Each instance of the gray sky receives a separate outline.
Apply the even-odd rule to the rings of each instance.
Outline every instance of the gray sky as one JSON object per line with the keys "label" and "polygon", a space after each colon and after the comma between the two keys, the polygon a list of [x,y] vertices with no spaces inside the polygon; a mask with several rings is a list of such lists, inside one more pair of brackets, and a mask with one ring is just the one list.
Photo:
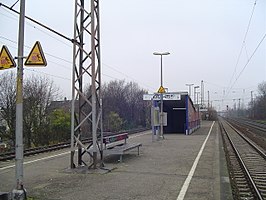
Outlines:
{"label": "gray sky", "polygon": [[[253,16],[247,33],[247,28],[255,0],[191,0],[187,1],[173,0],[100,0],[101,28],[101,43],[103,82],[117,79],[137,82],[142,88],[146,89],[151,93],[157,91],[160,86],[160,56],[154,56],[153,52],[167,51],[171,54],[163,58],[163,85],[171,91],[187,91],[188,87],[184,85],[191,82],[198,86],[203,79],[205,88],[205,101],[207,96],[207,91],[210,90],[210,97],[217,109],[224,109],[227,104],[232,107],[235,99],[241,98],[246,105],[250,100],[250,92],[254,91],[256,95],[257,85],[266,80],[266,40],[265,38],[247,65],[249,59],[266,33],[266,0],[257,0]],[[32,74],[45,74],[60,87],[64,96],[71,98],[72,44],[63,39],[26,20],[25,33],[25,55],[28,54],[35,41],[39,40],[45,53],[48,65],[46,68],[25,68],[25,76]],[[74,1],[66,0],[37,0],[26,0],[26,15],[31,17],[68,36],[73,39],[73,9]],[[17,55],[18,16],[0,7],[0,45],[6,45],[13,56]],[[16,0],[0,0],[1,3],[11,6]],[[240,52],[246,31],[247,35],[241,55]],[[19,11],[19,3],[14,8]],[[6,71],[0,71],[2,75]],[[237,61],[240,54],[238,65]]]}

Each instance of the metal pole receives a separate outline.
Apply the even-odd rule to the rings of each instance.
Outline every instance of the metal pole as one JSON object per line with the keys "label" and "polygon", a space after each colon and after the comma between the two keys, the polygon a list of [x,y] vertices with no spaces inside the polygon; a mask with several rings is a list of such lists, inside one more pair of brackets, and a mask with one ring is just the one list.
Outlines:
{"label": "metal pole", "polygon": [[160,55],[161,59],[161,86],[163,86],[163,75],[162,62],[162,55]]}
{"label": "metal pole", "polygon": [[[82,49],[83,47],[84,49],[84,33],[83,35],[84,29],[84,25],[83,27],[84,19],[84,12],[85,8],[84,0],[81,0],[80,3],[80,7],[81,7],[80,11],[79,26],[80,30],[79,30],[81,34],[79,36],[79,41]],[[78,119],[80,123],[83,119],[84,119],[84,117],[82,113],[82,109],[81,109],[83,102],[82,94],[81,94],[79,94],[78,102],[79,106],[78,115],[79,119]],[[77,152],[78,158],[78,164],[80,167],[83,163],[82,162],[82,148],[80,144],[78,144],[78,154]],[[78,65],[79,74],[82,74],[83,72],[83,53],[80,53],[79,56],[79,67]],[[79,76],[81,77],[78,77],[79,87],[79,91],[82,93],[83,93],[83,76]],[[80,126],[80,128],[76,131],[79,132],[81,138],[79,139],[82,139],[83,133]]]}
{"label": "metal pole", "polygon": [[196,99],[197,101],[196,96],[196,89],[200,87],[199,86],[195,86],[194,89],[194,104],[196,104]]}
{"label": "metal pole", "polygon": [[164,138],[163,131],[163,95],[161,92],[161,125],[160,123],[161,127],[161,132],[160,130],[161,134],[160,136],[163,138]]}
{"label": "metal pole", "polygon": [[152,101],[151,114],[151,119],[152,133],[152,142],[154,142],[154,135],[155,129],[154,118],[155,106],[155,102],[152,98],[151,103]]}
{"label": "metal pole", "polygon": [[[163,121],[162,123],[163,115],[163,95],[161,92],[160,99],[160,137],[162,137],[163,133]],[[162,76],[163,78],[162,63],[162,55],[160,55],[161,61],[161,87],[163,87],[163,80]]]}
{"label": "metal pole", "polygon": [[193,84],[187,84],[185,85],[189,87],[189,97],[191,97],[191,86],[195,85]]}
{"label": "metal pole", "polygon": [[[101,137],[100,150],[101,160],[101,164],[102,168],[104,166],[103,159],[103,110],[102,97],[101,80],[101,56],[100,39],[100,12],[98,12],[97,22],[98,26],[97,36],[98,40],[98,73],[99,85],[100,85],[99,89],[100,107],[100,125],[101,133],[100,131]],[[99,4],[100,4],[98,0],[98,11],[100,6]]]}
{"label": "metal pole", "polygon": [[[161,95],[160,99],[161,103],[160,110],[161,110],[160,117],[160,137],[163,137],[163,93],[161,93]],[[160,55],[161,57],[161,85],[163,88],[163,76],[162,61],[162,55]]]}
{"label": "metal pole", "polygon": [[196,87],[194,87],[194,104],[196,104]]}
{"label": "metal pole", "polygon": [[[164,138],[163,133],[163,94],[161,91],[160,100],[161,105],[160,108],[160,137]],[[168,55],[171,53],[167,52],[162,53],[154,52],[153,55],[160,55],[161,59],[161,87],[159,88],[163,87],[163,76],[162,61],[162,56],[164,55]]]}
{"label": "metal pole", "polygon": [[204,83],[202,79],[201,84],[201,107],[203,107],[204,99]]}
{"label": "metal pole", "polygon": [[209,90],[208,92],[208,111],[209,113],[210,105],[210,99]]}
{"label": "metal pole", "polygon": [[251,119],[253,119],[253,108],[254,110],[253,101],[253,91],[251,91],[251,110],[250,108],[251,112]]}
{"label": "metal pole", "polygon": [[194,104],[196,104],[196,88],[194,86]]}
{"label": "metal pole", "polygon": [[[75,168],[74,159],[75,150],[74,147],[74,132],[75,125],[74,127],[75,121],[75,101],[75,72],[76,66],[75,62],[76,58],[76,45],[77,44],[73,43],[73,61],[72,78],[72,95],[71,112],[71,146],[70,163],[70,167],[71,169]],[[75,5],[74,18],[75,16],[74,23],[74,39],[76,39],[77,33],[76,35],[75,25],[76,27],[77,9],[77,0],[75,1]]]}
{"label": "metal pole", "polygon": [[197,98],[197,105],[199,109],[199,96],[200,92],[196,92]]}
{"label": "metal pole", "polygon": [[17,85],[16,106],[16,157],[15,162],[16,170],[15,168],[16,184],[16,188],[12,193],[12,198],[15,199],[24,199],[25,195],[26,195],[24,191],[25,191],[23,187],[23,61],[24,43],[24,39],[25,5],[25,0],[21,0],[20,3],[20,10],[19,27],[18,48],[18,58],[17,79]]}
{"label": "metal pole", "polygon": [[93,0],[91,0],[91,54],[92,52],[91,59],[91,69],[92,81],[91,85],[92,91],[92,128],[93,146],[93,166],[95,170],[97,166],[96,164],[97,160],[97,135],[96,116],[96,111],[97,113],[96,106],[96,87],[95,82],[96,82],[95,63],[95,21],[95,15],[94,13],[95,5]]}

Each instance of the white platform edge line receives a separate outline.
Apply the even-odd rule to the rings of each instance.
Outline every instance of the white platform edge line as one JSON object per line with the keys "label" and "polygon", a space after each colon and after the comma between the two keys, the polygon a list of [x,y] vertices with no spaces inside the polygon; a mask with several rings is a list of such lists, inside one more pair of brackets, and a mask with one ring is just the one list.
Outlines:
{"label": "white platform edge line", "polygon": [[195,171],[198,164],[199,160],[206,145],[208,139],[212,130],[213,126],[215,122],[214,120],[213,122],[210,129],[208,134],[205,140],[202,145],[200,150],[195,160],[194,161],[194,162],[186,179],[181,189],[177,198],[177,200],[183,200],[184,198],[190,183]]}
{"label": "white platform edge line", "polygon": [[[24,162],[23,165],[25,165],[30,164],[35,162],[44,160],[60,156],[67,154],[69,154],[69,151],[62,153],[46,157],[40,158],[35,160]],[[15,167],[15,165],[11,165],[4,167],[0,168],[0,171],[3,170]]]}

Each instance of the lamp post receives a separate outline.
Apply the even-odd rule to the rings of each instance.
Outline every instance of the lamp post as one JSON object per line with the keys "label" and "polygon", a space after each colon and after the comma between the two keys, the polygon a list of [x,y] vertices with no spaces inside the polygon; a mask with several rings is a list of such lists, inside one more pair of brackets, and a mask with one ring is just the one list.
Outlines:
{"label": "lamp post", "polygon": [[196,104],[196,89],[200,87],[198,86],[194,86],[194,104]]}
{"label": "lamp post", "polygon": [[[164,137],[163,134],[163,94],[161,91],[160,100],[160,105],[161,103],[160,108],[160,137],[164,138],[162,137]],[[163,89],[163,77],[162,62],[162,56],[164,55],[168,55],[171,53],[167,52],[161,52],[163,53],[154,52],[153,55],[159,55],[161,58],[161,85],[160,89],[162,87]]]}
{"label": "lamp post", "polygon": [[195,85],[193,84],[187,84],[185,85],[189,87],[189,97],[191,97],[191,86]]}
{"label": "lamp post", "polygon": [[196,101],[199,109],[199,102],[200,104],[199,99],[200,92],[196,92],[196,98],[197,100]]}

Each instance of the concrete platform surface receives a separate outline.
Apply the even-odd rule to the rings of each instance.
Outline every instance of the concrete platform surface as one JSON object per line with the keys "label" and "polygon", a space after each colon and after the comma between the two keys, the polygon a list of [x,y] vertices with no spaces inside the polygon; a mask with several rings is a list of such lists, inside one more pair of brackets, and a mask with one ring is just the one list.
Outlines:
{"label": "concrete platform surface", "polygon": [[[124,154],[122,163],[118,162],[119,156],[112,156],[105,159],[106,168],[113,169],[108,173],[104,170],[98,170],[87,173],[70,172],[66,169],[69,167],[70,154],[65,150],[47,155],[38,155],[25,159],[24,172],[24,183],[28,195],[34,199],[57,200],[61,199],[74,200],[164,200],[190,200],[200,199],[204,200],[221,199],[232,199],[226,165],[222,147],[222,141],[220,136],[217,122],[213,122],[203,121],[200,129],[190,135],[176,134],[166,134],[164,140],[152,142],[150,131],[140,135],[129,138],[128,142],[140,142],[144,145],[140,149],[140,156],[137,155],[137,149],[128,152],[125,156]],[[0,191],[11,191],[14,187],[14,168],[11,163],[4,162],[0,163]],[[45,156],[51,156],[45,159]]]}

